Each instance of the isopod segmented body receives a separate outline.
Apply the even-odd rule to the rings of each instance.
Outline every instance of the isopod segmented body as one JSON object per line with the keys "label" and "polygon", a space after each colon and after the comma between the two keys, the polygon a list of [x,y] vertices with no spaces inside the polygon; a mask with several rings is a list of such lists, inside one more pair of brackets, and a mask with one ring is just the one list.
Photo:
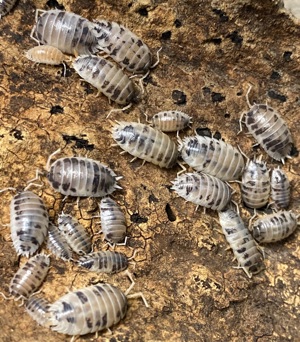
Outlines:
{"label": "isopod segmented body", "polygon": [[175,190],[178,195],[182,197],[186,200],[198,205],[215,210],[221,210],[230,202],[231,198],[231,191],[229,186],[218,178],[208,175],[204,173],[186,173],[177,177],[172,183],[173,185],[171,189]]}
{"label": "isopod segmented body", "polygon": [[296,229],[298,224],[297,221],[297,216],[293,212],[289,211],[280,211],[275,213],[267,215],[253,222],[253,227],[252,225],[253,233],[253,237],[259,242],[268,243],[272,242],[276,242],[286,238],[293,233]]}
{"label": "isopod segmented body", "polygon": [[270,192],[270,178],[269,171],[267,168],[266,163],[262,162],[261,157],[255,160],[248,160],[242,177],[241,192],[242,198],[246,206],[252,208],[260,208],[264,206],[268,203]]}
{"label": "isopod segmented body", "polygon": [[290,198],[290,183],[286,174],[283,170],[278,167],[279,168],[273,169],[271,176],[271,196],[272,200],[274,203],[276,208],[278,208],[283,209],[288,207],[289,206]]}
{"label": "isopod segmented body", "polygon": [[50,303],[43,298],[33,295],[34,296],[30,296],[25,305],[25,308],[27,312],[39,325],[48,327],[49,320],[50,318],[49,310],[50,306]]}
{"label": "isopod segmented body", "polygon": [[127,105],[133,102],[137,95],[137,90],[131,79],[118,67],[109,61],[101,57],[95,56],[80,56],[73,61],[73,66],[76,72],[87,82],[91,84],[111,100],[121,105]]}
{"label": "isopod segmented body", "polygon": [[118,205],[115,201],[108,197],[101,198],[100,207],[101,227],[105,238],[108,242],[115,243],[119,243],[124,241],[126,234],[126,222],[124,214]]}
{"label": "isopod segmented body", "polygon": [[94,21],[94,25],[93,31],[97,39],[99,49],[105,52],[125,69],[131,72],[138,73],[146,73],[151,66],[152,60],[152,55],[147,45],[143,41],[127,28],[117,23],[104,20],[98,20]]}
{"label": "isopod segmented body", "polygon": [[81,257],[78,262],[80,266],[85,268],[92,272],[98,272],[109,273],[113,274],[125,270],[128,266],[128,259],[125,254],[117,252],[106,250],[108,251],[102,251],[91,253]]}
{"label": "isopod segmented body", "polygon": [[67,242],[66,238],[62,234],[56,226],[51,223],[50,223],[48,228],[47,247],[52,253],[63,260],[70,260],[72,257],[72,252],[70,247]]}
{"label": "isopod segmented body", "polygon": [[162,132],[142,123],[120,121],[112,127],[112,137],[121,148],[135,157],[147,161],[164,168],[171,168],[177,162],[178,154],[177,146],[167,135]]}
{"label": "isopod segmented body", "polygon": [[30,49],[25,53],[25,57],[34,62],[38,63],[42,63],[52,65],[58,65],[62,64],[66,57],[60,50],[55,47],[47,45],[43,45],[41,46],[36,46]]}
{"label": "isopod segmented body", "polygon": [[17,300],[22,299],[26,299],[34,292],[39,288],[47,274],[49,269],[50,261],[49,257],[43,254],[39,254],[30,258],[16,273],[12,279],[10,284],[9,291],[12,296]]}
{"label": "isopod segmented body", "polygon": [[217,139],[196,135],[198,136],[186,137],[181,142],[180,140],[179,150],[183,159],[186,163],[197,171],[201,171],[225,181],[238,179],[241,175],[245,166],[242,154],[236,148],[229,144]]}
{"label": "isopod segmented body", "polygon": [[67,196],[88,197],[100,197],[111,194],[115,189],[120,188],[117,184],[117,180],[121,178],[117,177],[115,173],[109,168],[105,166],[98,161],[92,159],[81,157],[73,157],[61,158],[52,163],[49,172],[47,176],[50,183],[53,188],[60,193]]}
{"label": "isopod segmented body", "polygon": [[82,335],[102,330],[111,327],[125,317],[127,310],[127,299],[124,293],[116,287],[109,284],[97,284],[66,294],[51,305],[49,311],[51,314],[51,326],[52,330],[69,335]]}
{"label": "isopod segmented body", "polygon": [[16,0],[1,0],[0,3],[0,19],[5,15],[10,12],[11,8],[12,9],[16,2]]}
{"label": "isopod segmented body", "polygon": [[248,230],[245,226],[243,221],[237,212],[231,209],[227,209],[223,211],[219,211],[219,218],[222,229],[226,239],[230,245],[237,260],[239,265],[251,279],[252,275],[257,273],[264,269],[263,259],[261,254],[258,250],[257,246],[253,238]]}
{"label": "isopod segmented body", "polygon": [[42,199],[31,191],[26,190],[14,196],[11,202],[10,209],[10,222],[12,242],[18,255],[22,255],[27,257],[35,253],[43,242],[47,234],[47,229],[49,224],[49,220],[47,210]]}
{"label": "isopod segmented body", "polygon": [[46,11],[37,10],[37,14],[42,13],[38,18],[35,26],[31,34],[32,38],[37,39],[41,44],[48,45],[58,48],[61,52],[77,56],[80,55],[90,55],[97,52],[97,40],[92,31],[94,24],[90,22],[86,19],[78,15],[71,12],[62,11],[57,9]]}
{"label": "isopod segmented body", "polygon": [[153,127],[160,130],[164,132],[174,132],[182,130],[188,127],[191,123],[191,117],[185,113],[184,113],[180,111],[163,111],[156,114],[152,117],[152,123]]}
{"label": "isopod segmented body", "polygon": [[66,239],[69,245],[75,253],[80,254],[87,254],[91,252],[92,248],[92,242],[90,236],[86,230],[75,218],[70,215],[62,213],[58,217],[58,229],[62,232]]}

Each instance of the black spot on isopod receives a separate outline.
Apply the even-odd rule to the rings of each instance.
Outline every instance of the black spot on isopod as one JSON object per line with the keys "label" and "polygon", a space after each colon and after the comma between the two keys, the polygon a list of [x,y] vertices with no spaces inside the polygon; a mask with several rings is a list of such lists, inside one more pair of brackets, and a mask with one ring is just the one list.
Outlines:
{"label": "black spot on isopod", "polygon": [[229,38],[232,42],[238,46],[242,46],[241,45],[243,41],[243,37],[236,31],[233,31],[233,32],[227,35],[226,38]]}
{"label": "black spot on isopod", "polygon": [[146,7],[142,7],[138,9],[137,12],[142,16],[143,16],[147,17],[148,15],[148,11]]}
{"label": "black spot on isopod", "polygon": [[222,137],[221,138],[221,133],[217,131],[216,131],[213,136],[214,139],[220,140]]}
{"label": "black spot on isopod", "polygon": [[270,79],[275,80],[277,80],[281,78],[281,77],[280,73],[276,71],[272,71],[272,74],[270,75]]}
{"label": "black spot on isopod", "polygon": [[283,55],[283,58],[285,62],[291,62],[292,60],[291,55],[292,57],[292,52],[290,51],[285,51]]}
{"label": "black spot on isopod", "polygon": [[279,100],[281,102],[286,102],[287,100],[286,96],[279,93],[273,90],[269,90],[268,92],[268,96],[273,99]]}
{"label": "black spot on isopod", "polygon": [[52,9],[66,10],[65,9],[65,7],[61,4],[60,4],[55,0],[49,0],[46,2],[46,6],[47,6]]}
{"label": "black spot on isopod", "polygon": [[221,102],[225,100],[225,96],[224,96],[220,93],[218,93],[212,92],[211,97],[213,103],[216,103]]}
{"label": "black spot on isopod", "polygon": [[170,221],[172,222],[176,221],[176,217],[172,209],[171,208],[171,207],[168,202],[166,205],[165,211],[166,209],[167,216],[169,220]]}
{"label": "black spot on isopod", "polygon": [[130,218],[131,222],[138,223],[138,224],[141,223],[146,223],[148,220],[148,218],[140,216],[138,213],[135,213],[131,215]]}
{"label": "black spot on isopod", "polygon": [[212,11],[217,15],[219,16],[221,22],[226,22],[230,19],[229,18],[226,14],[226,13],[219,9],[213,9]]}
{"label": "black spot on isopod", "polygon": [[196,131],[197,135],[205,137],[210,137],[210,138],[212,137],[212,133],[210,129],[209,128],[205,128],[200,127],[196,128]]}
{"label": "black spot on isopod", "polygon": [[175,19],[174,24],[176,28],[180,28],[182,25],[181,21],[179,19]]}
{"label": "black spot on isopod", "polygon": [[187,96],[182,91],[178,90],[174,90],[172,93],[172,98],[175,104],[181,105],[186,104],[187,100],[186,101]]}
{"label": "black spot on isopod", "polygon": [[170,31],[166,31],[161,34],[161,39],[164,40],[169,40],[171,38],[172,32]]}
{"label": "black spot on isopod", "polygon": [[10,131],[10,135],[12,135],[15,139],[19,140],[23,140],[24,137],[23,136],[21,131],[17,129],[13,129]]}
{"label": "black spot on isopod", "polygon": [[152,194],[150,195],[149,196],[148,200],[149,202],[150,203],[156,203],[160,201]]}

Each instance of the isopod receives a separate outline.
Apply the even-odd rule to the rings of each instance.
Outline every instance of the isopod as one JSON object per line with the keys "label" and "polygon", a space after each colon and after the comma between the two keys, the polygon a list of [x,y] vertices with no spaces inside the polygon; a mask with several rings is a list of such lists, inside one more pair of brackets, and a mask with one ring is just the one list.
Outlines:
{"label": "isopod", "polygon": [[253,238],[248,230],[245,226],[243,221],[237,212],[231,209],[226,209],[226,210],[218,212],[221,227],[226,239],[230,245],[236,258],[238,262],[238,266],[243,269],[249,278],[251,278],[253,274],[257,274],[259,272],[264,268],[263,259],[261,254],[258,250],[257,246]]}
{"label": "isopod", "polygon": [[33,295],[31,296],[30,296],[25,305],[25,308],[27,312],[31,317],[31,318],[35,320],[39,325],[48,327],[50,316],[49,312],[50,304],[48,301],[41,297],[35,296],[37,295]]}
{"label": "isopod", "polygon": [[274,203],[276,208],[278,208],[283,209],[288,207],[289,206],[290,198],[290,183],[286,174],[283,170],[278,167],[279,168],[273,169],[271,176],[271,196],[272,200]]}
{"label": "isopod", "polygon": [[128,258],[123,253],[111,251],[107,250],[108,251],[102,251],[91,253],[81,257],[78,262],[80,266],[85,268],[92,272],[98,272],[109,273],[113,274],[125,270],[128,266]]}
{"label": "isopod", "polygon": [[[78,15],[71,12],[62,11],[57,9],[47,11],[37,10],[36,15],[37,19],[36,24],[33,29],[31,35],[32,38],[42,44],[52,46],[57,48],[64,53],[77,56],[80,55],[90,55],[97,52],[97,40],[92,31],[94,24],[90,22],[86,19]],[[42,15],[38,16],[39,12]]]}
{"label": "isopod", "polygon": [[240,119],[240,129],[243,116],[245,115],[245,124],[249,131],[270,157],[276,160],[284,162],[284,160],[291,152],[293,144],[291,133],[286,123],[275,109],[265,104],[255,104],[251,107],[248,97],[251,87],[250,87],[247,93],[247,100],[250,110],[250,111],[242,115]]}
{"label": "isopod", "polygon": [[156,129],[158,129],[164,132],[174,132],[182,130],[188,127],[191,123],[191,117],[185,113],[180,111],[174,111],[170,110],[172,111],[163,111],[156,114],[152,117],[152,126]]}
{"label": "isopod", "polygon": [[59,230],[54,224],[50,223],[48,228],[47,247],[51,252],[59,258],[66,261],[71,259],[72,257],[72,252],[70,247],[68,244],[66,239]]}
{"label": "isopod", "polygon": [[106,240],[111,243],[120,243],[124,241],[126,233],[126,223],[124,214],[118,205],[115,201],[108,197],[101,198],[100,206],[100,210],[101,224],[102,231]]}
{"label": "isopod", "polygon": [[80,56],[73,61],[73,66],[76,72],[87,82],[91,84],[111,100],[121,105],[130,105],[134,101],[137,96],[137,91],[131,79],[119,68],[108,60],[98,56]]}
{"label": "isopod", "polygon": [[43,242],[46,236],[49,223],[49,220],[47,210],[42,199],[31,191],[26,190],[26,191],[21,192],[14,196],[11,202],[10,209],[10,224],[12,241],[17,254],[28,257],[36,252]]}
{"label": "isopod", "polygon": [[242,154],[238,150],[238,149],[223,141],[212,138],[197,135],[197,136],[186,137],[181,141],[179,143],[179,150],[184,161],[190,166],[197,171],[201,171],[225,181],[238,179],[241,175],[245,166]]}
{"label": "isopod", "polygon": [[50,261],[49,257],[43,254],[37,254],[29,259],[16,273],[12,279],[10,284],[9,291],[12,296],[15,297],[15,300],[26,299],[34,292],[39,288],[45,278],[47,274],[49,269]]}
{"label": "isopod", "polygon": [[269,171],[267,168],[266,163],[262,162],[262,155],[258,159],[254,160],[248,160],[242,177],[241,192],[242,198],[247,207],[254,208],[260,208],[264,206],[268,203],[270,192],[270,178]]}
{"label": "isopod", "polygon": [[17,0],[0,0],[0,19],[5,15],[10,12],[10,11],[13,7],[15,4]]}
{"label": "isopod", "polygon": [[87,254],[91,252],[92,248],[92,244],[91,237],[83,226],[73,217],[71,215],[62,213],[58,217],[58,227],[65,237],[69,245],[75,253],[80,254]]}
{"label": "isopod", "polygon": [[253,233],[253,237],[259,242],[265,243],[276,242],[286,238],[293,233],[296,229],[298,224],[297,221],[297,216],[291,211],[280,211],[275,213],[267,215],[253,222],[253,227],[252,225]]}
{"label": "isopod", "polygon": [[170,188],[176,191],[177,194],[182,197],[186,200],[198,205],[215,210],[221,210],[230,202],[231,198],[231,191],[229,186],[225,183],[219,179],[210,175],[203,173],[186,173],[177,177],[172,183],[174,185]]}
{"label": "isopod", "polygon": [[122,149],[135,157],[134,159],[139,158],[164,168],[171,168],[177,162],[178,154],[177,146],[167,135],[162,132],[142,123],[120,121],[112,127],[112,134],[113,138]]}
{"label": "isopod", "polygon": [[61,158],[57,160],[49,166],[51,158],[54,154],[53,154],[48,158],[47,168],[49,171],[47,177],[53,189],[66,196],[89,197],[102,197],[111,193],[120,188],[117,184],[117,182],[121,177],[116,177],[116,174],[109,168],[105,166],[98,161],[92,159],[81,157]]}

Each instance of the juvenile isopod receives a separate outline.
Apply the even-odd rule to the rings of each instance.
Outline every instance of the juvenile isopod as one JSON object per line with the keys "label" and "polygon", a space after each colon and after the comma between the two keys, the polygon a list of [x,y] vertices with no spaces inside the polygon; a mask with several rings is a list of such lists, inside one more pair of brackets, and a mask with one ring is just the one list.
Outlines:
{"label": "juvenile isopod", "polygon": [[43,201],[39,196],[28,190],[19,193],[13,197],[10,206],[10,224],[12,241],[17,254],[28,257],[36,252],[43,242],[46,236],[49,223],[48,213]]}
{"label": "juvenile isopod", "polygon": [[270,157],[276,160],[284,162],[285,158],[289,157],[292,149],[293,143],[290,131],[286,123],[275,109],[265,104],[255,104],[252,106],[249,101],[248,97],[251,87],[250,87],[247,93],[247,100],[250,110],[247,114],[242,114],[240,121],[240,127],[242,131],[241,125],[244,115],[245,115],[245,124],[249,131]]}
{"label": "juvenile isopod", "polygon": [[57,160],[50,165],[50,162],[53,155],[60,151],[58,150],[49,157],[47,164],[47,170],[49,170],[47,177],[52,188],[65,196],[90,197],[102,197],[110,194],[121,187],[117,185],[117,181],[123,177],[117,177],[115,173],[109,168],[105,166],[98,161],[92,159],[81,157],[61,158]]}
{"label": "juvenile isopod", "polygon": [[167,135],[160,131],[142,123],[120,121],[112,127],[112,137],[122,149],[135,157],[134,159],[139,158],[143,159],[145,161],[150,162],[163,168],[171,168],[177,162],[178,152],[176,144]]}
{"label": "juvenile isopod", "polygon": [[91,253],[81,257],[78,262],[80,266],[85,268],[92,272],[98,272],[109,273],[113,274],[125,270],[128,266],[128,259],[125,254],[118,252],[112,251],[106,250],[108,251],[102,251]]}
{"label": "juvenile isopod", "polygon": [[94,29],[98,44],[98,48],[106,53],[124,68],[130,72],[139,73],[146,73],[151,66],[152,60],[152,55],[147,45],[143,41],[127,28],[115,22],[103,20],[95,20],[94,23],[95,24]]}
{"label": "juvenile isopod", "polygon": [[237,212],[231,209],[226,209],[226,210],[218,212],[221,227],[226,239],[230,245],[236,258],[238,262],[238,267],[243,269],[249,278],[251,278],[253,274],[260,272],[264,268],[263,259],[261,254],[258,250],[257,246],[253,238],[248,230],[245,226],[243,221]]}
{"label": "juvenile isopod", "polygon": [[43,326],[48,326],[50,316],[49,312],[50,304],[48,301],[41,297],[35,296],[37,295],[33,295],[31,296],[30,296],[25,305],[25,308],[27,312],[31,317],[33,319],[40,325]]}
{"label": "juvenile isopod", "polygon": [[49,269],[50,261],[49,257],[43,254],[37,254],[29,259],[16,273],[12,279],[10,284],[9,291],[12,296],[15,297],[15,300],[26,299],[34,292],[39,288],[45,278],[47,274]]}
{"label": "juvenile isopod", "polygon": [[87,254],[91,252],[92,248],[92,243],[91,238],[87,231],[75,218],[70,215],[62,213],[58,217],[58,227],[65,237],[69,245],[75,253],[80,254]]}
{"label": "juvenile isopod", "polygon": [[229,186],[218,178],[208,175],[204,173],[186,173],[177,177],[172,183],[173,185],[171,189],[175,191],[178,195],[182,197],[186,200],[198,205],[215,210],[221,210],[230,202],[231,198],[231,191]]}
{"label": "juvenile isopod", "polygon": [[32,30],[31,37],[35,40],[44,45],[49,45],[57,48],[64,53],[77,56],[80,55],[90,55],[97,52],[97,40],[92,31],[94,24],[90,22],[86,19],[78,15],[71,12],[67,12],[56,9],[47,11],[37,10],[36,15],[36,24]]}
{"label": "juvenile isopod", "polygon": [[0,19],[5,15],[10,12],[10,11],[13,7],[15,4],[17,0],[0,0]]}
{"label": "juvenile isopod", "polygon": [[66,239],[59,230],[54,224],[50,223],[48,228],[47,247],[49,250],[51,252],[59,258],[66,261],[70,260],[72,257],[72,252],[70,247],[68,244]]}
{"label": "juvenile isopod", "polygon": [[264,206],[268,203],[270,192],[270,175],[265,162],[262,162],[262,155],[258,159],[254,160],[248,160],[242,177],[241,190],[242,198],[247,207],[254,208],[260,208]]}
{"label": "juvenile isopod", "polygon": [[180,111],[174,111],[170,110],[172,111],[163,111],[156,114],[152,117],[152,125],[155,129],[159,129],[163,132],[174,132],[182,130],[188,127],[191,123],[191,117],[185,113]]}
{"label": "juvenile isopod", "polygon": [[288,207],[289,206],[290,198],[290,183],[286,174],[283,170],[278,167],[279,168],[273,169],[271,176],[271,196],[272,200],[275,205],[276,208],[284,209]]}
{"label": "juvenile isopod", "polygon": [[179,150],[184,161],[190,166],[197,171],[201,171],[225,181],[238,179],[241,175],[245,166],[242,154],[238,150],[238,149],[229,144],[217,139],[196,135],[198,136],[185,137],[182,142],[180,138],[179,146]]}
{"label": "juvenile isopod", "polygon": [[291,235],[296,229],[298,224],[297,221],[297,216],[291,211],[280,211],[275,213],[267,215],[253,222],[252,231],[253,229],[253,236],[258,242],[267,243],[276,242],[284,239]]}
{"label": "juvenile isopod", "polygon": [[137,98],[137,90],[131,79],[119,68],[111,62],[99,56],[80,56],[73,61],[73,66],[76,72],[87,82],[91,84],[107,97],[118,104],[128,106]]}

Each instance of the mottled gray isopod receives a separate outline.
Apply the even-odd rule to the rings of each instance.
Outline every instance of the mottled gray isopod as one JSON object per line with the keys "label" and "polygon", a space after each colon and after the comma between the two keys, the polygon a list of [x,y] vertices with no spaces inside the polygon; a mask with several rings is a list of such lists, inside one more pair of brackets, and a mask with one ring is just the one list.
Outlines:
{"label": "mottled gray isopod", "polygon": [[174,132],[182,130],[188,127],[191,123],[191,117],[185,113],[184,113],[180,111],[174,111],[170,110],[172,111],[163,111],[156,114],[152,117],[152,126],[157,129],[161,130],[163,132]]}
{"label": "mottled gray isopod", "polygon": [[278,167],[279,168],[273,169],[271,176],[271,197],[274,204],[277,209],[284,209],[288,207],[289,206],[290,198],[290,183],[286,174],[283,170]]}
{"label": "mottled gray isopod", "polygon": [[51,223],[50,223],[48,228],[47,247],[52,253],[63,260],[70,260],[72,257],[72,252],[70,247],[66,239],[59,230],[56,226]]}
{"label": "mottled gray isopod", "polygon": [[35,295],[31,295],[33,296],[30,296],[25,305],[25,308],[27,312],[31,317],[33,319],[40,325],[49,327],[48,326],[50,315],[49,313],[50,303],[43,298],[39,297]]}
{"label": "mottled gray isopod", "polygon": [[258,250],[257,246],[249,231],[245,226],[243,221],[237,212],[231,209],[226,209],[226,210],[218,212],[221,226],[226,239],[230,245],[237,260],[239,268],[242,268],[250,279],[252,275],[257,273],[264,269],[263,259],[261,254]]}
{"label": "mottled gray isopod", "polygon": [[204,173],[186,173],[177,177],[172,183],[173,185],[171,189],[175,190],[178,195],[182,197],[186,200],[198,205],[215,210],[222,210],[229,202],[231,198],[231,191],[229,186],[218,178],[208,175]]}
{"label": "mottled gray isopod", "polygon": [[140,158],[164,168],[170,168],[176,164],[178,156],[178,151],[176,145],[168,136],[162,132],[142,123],[120,121],[112,127],[112,135],[117,144],[125,151],[131,154],[136,158]]}
{"label": "mottled gray isopod", "polygon": [[13,7],[15,4],[17,0],[0,0],[0,19],[5,15],[10,12],[10,11]]}

